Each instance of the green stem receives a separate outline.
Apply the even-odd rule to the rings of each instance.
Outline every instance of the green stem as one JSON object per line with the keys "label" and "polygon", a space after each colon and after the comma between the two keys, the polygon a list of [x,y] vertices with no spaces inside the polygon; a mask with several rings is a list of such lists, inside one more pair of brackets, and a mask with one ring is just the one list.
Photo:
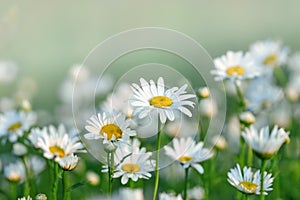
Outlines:
{"label": "green stem", "polygon": [[245,163],[245,150],[246,144],[242,137],[240,137],[240,149],[239,156],[238,160],[240,165],[242,166],[240,167],[243,167]]}
{"label": "green stem", "polygon": [[57,195],[58,181],[58,164],[54,161],[53,160],[54,164],[53,166],[54,174],[54,179],[52,185],[52,199],[55,200],[57,199]]}
{"label": "green stem", "polygon": [[188,173],[189,167],[187,168],[185,168],[185,180],[184,189],[183,200],[187,200],[187,196],[188,182]]}
{"label": "green stem", "polygon": [[245,200],[249,200],[250,199],[249,195],[245,194],[244,193],[244,198]]}
{"label": "green stem", "polygon": [[10,183],[11,193],[11,198],[13,199],[17,199],[17,186],[16,188],[17,184],[13,182]]}
{"label": "green stem", "polygon": [[247,163],[248,166],[252,166],[253,154],[251,146],[249,144],[248,148],[248,152]]}
{"label": "green stem", "polygon": [[265,159],[261,159],[261,171],[260,169],[261,173],[261,185],[260,196],[260,200],[264,200],[265,198],[264,193],[263,195],[264,189],[264,173],[265,169],[266,161]]}
{"label": "green stem", "polygon": [[26,178],[25,177],[24,188],[24,196],[26,197],[30,195],[30,173],[28,168],[26,156],[23,156],[22,160],[24,165]]}
{"label": "green stem", "polygon": [[161,126],[160,122],[160,118],[158,116],[158,130],[157,139],[156,154],[156,158],[155,175],[155,184],[153,196],[152,200],[156,200],[158,190],[159,180],[159,156],[161,141],[161,137],[160,124]]}
{"label": "green stem", "polygon": [[238,85],[237,81],[234,81],[234,83],[236,90],[240,103],[241,106],[244,112],[246,105],[246,101],[242,92],[239,86]]}
{"label": "green stem", "polygon": [[62,181],[63,187],[63,200],[70,200],[70,194],[68,190],[69,184],[68,177],[68,173],[67,171],[63,171],[63,177]]}

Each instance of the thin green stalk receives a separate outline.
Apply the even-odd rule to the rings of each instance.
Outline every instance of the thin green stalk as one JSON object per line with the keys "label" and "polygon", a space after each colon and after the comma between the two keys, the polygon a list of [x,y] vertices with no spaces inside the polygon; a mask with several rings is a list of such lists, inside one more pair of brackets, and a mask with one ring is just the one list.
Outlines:
{"label": "thin green stalk", "polygon": [[234,81],[234,83],[236,90],[240,103],[241,106],[244,111],[246,106],[246,101],[242,92],[237,82],[238,81]]}
{"label": "thin green stalk", "polygon": [[244,193],[244,198],[245,200],[249,200],[250,199],[249,195],[245,194]]}
{"label": "thin green stalk", "polygon": [[240,147],[239,156],[238,160],[240,165],[243,167],[245,163],[245,150],[246,144],[242,137],[240,137]]}
{"label": "thin green stalk", "polygon": [[264,173],[265,169],[266,161],[265,159],[261,159],[261,171],[260,169],[261,173],[261,187],[260,196],[260,200],[264,200],[265,198],[264,193],[263,195],[264,187]]}
{"label": "thin green stalk", "polygon": [[68,173],[67,171],[63,171],[62,183],[63,185],[63,200],[70,200],[70,194],[68,189],[69,187]]}
{"label": "thin green stalk", "polygon": [[11,182],[10,184],[11,192],[11,198],[13,199],[17,199],[17,186],[16,188],[17,184],[15,182]]}
{"label": "thin green stalk", "polygon": [[30,195],[30,175],[29,168],[28,168],[26,156],[23,156],[22,160],[24,165],[26,178],[25,177],[24,188],[24,196],[26,196],[26,197]]}
{"label": "thin green stalk", "polygon": [[58,181],[58,164],[53,161],[54,163],[53,167],[54,173],[54,179],[52,185],[52,199],[55,200],[57,199],[57,195]]}
{"label": "thin green stalk", "polygon": [[187,196],[188,182],[188,175],[189,167],[187,168],[185,168],[185,179],[184,190],[183,199],[186,200],[187,200]]}
{"label": "thin green stalk", "polygon": [[248,148],[248,152],[247,163],[248,166],[252,166],[253,156],[253,152],[251,147],[249,144]]}
{"label": "thin green stalk", "polygon": [[112,154],[111,152],[107,152],[107,156],[108,172],[108,199],[111,199],[112,189],[112,174],[111,159],[111,154]]}
{"label": "thin green stalk", "polygon": [[158,130],[157,139],[156,154],[156,158],[155,175],[155,184],[153,196],[152,200],[156,200],[158,190],[159,180],[159,152],[161,144],[161,140],[160,121],[159,116],[158,119]]}

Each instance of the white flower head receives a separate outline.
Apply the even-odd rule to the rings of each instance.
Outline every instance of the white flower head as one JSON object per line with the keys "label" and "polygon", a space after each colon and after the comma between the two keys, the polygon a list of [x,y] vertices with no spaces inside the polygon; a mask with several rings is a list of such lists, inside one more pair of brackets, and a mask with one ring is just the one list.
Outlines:
{"label": "white flower head", "polygon": [[17,76],[18,68],[13,62],[9,61],[0,61],[0,83],[10,83],[15,80],[16,76]]}
{"label": "white flower head", "polygon": [[259,75],[260,75],[260,70],[254,65],[253,60],[249,53],[244,54],[242,51],[235,52],[229,51],[226,54],[214,60],[215,69],[211,71],[211,74],[215,76],[215,80],[218,81],[229,79],[232,80],[236,80],[251,79]]}
{"label": "white flower head", "polygon": [[26,154],[27,153],[27,149],[25,145],[21,143],[18,142],[13,144],[13,149],[12,151],[14,155],[18,156],[22,156]]}
{"label": "white flower head", "polygon": [[188,138],[174,138],[173,141],[173,148],[166,146],[164,147],[166,155],[167,155],[173,159],[174,159],[181,163],[184,168],[193,167],[201,174],[205,173],[203,168],[199,163],[211,158],[213,154],[209,149],[205,148],[203,148],[203,142],[196,143],[191,137],[186,137]]}
{"label": "white flower head", "polygon": [[179,111],[186,115],[190,117],[192,116],[192,112],[185,107],[188,106],[193,108],[195,103],[189,99],[195,98],[195,94],[187,94],[186,89],[188,84],[186,84],[179,88],[175,87],[166,90],[164,82],[164,78],[160,77],[157,82],[157,84],[152,80],[148,83],[145,79],[141,78],[140,80],[141,86],[134,83],[132,85],[132,89],[134,93],[132,98],[130,100],[131,104],[134,108],[133,115],[137,115],[141,119],[142,119],[150,115],[151,112],[156,112],[160,118],[161,123],[165,123],[167,119],[174,122],[175,116],[174,111]]}
{"label": "white flower head", "polygon": [[18,162],[12,163],[8,164],[10,165],[4,166],[4,175],[6,179],[12,182],[23,182],[25,179],[25,169],[23,163],[20,161],[16,161]]}
{"label": "white flower head", "polygon": [[3,114],[0,114],[0,137],[6,136],[10,142],[16,142],[18,138],[23,136],[24,132],[29,130],[31,126],[35,123],[37,118],[35,113],[33,112],[28,112],[26,113],[22,111],[10,111]]}
{"label": "white flower head", "polygon": [[264,69],[268,70],[268,67],[277,67],[285,63],[286,63],[288,56],[289,51],[287,47],[283,47],[281,42],[279,41],[272,40],[268,39],[269,40],[262,41],[258,41],[251,45],[250,48],[250,53],[254,59],[256,65],[264,67]]}
{"label": "white flower head", "polygon": [[143,194],[143,190],[140,188],[133,189],[129,188],[122,188],[119,190],[119,194],[118,199],[127,200],[143,200],[145,199]]}
{"label": "white flower head", "polygon": [[280,128],[280,130],[277,125],[276,125],[270,133],[269,128],[268,126],[262,128],[258,131],[254,126],[250,126],[250,128],[246,128],[245,131],[242,132],[242,136],[247,144],[248,144],[259,157],[263,159],[268,159],[272,157],[279,149],[282,145],[284,143],[289,141],[289,132],[284,131],[284,129]]}
{"label": "white flower head", "polygon": [[[261,192],[261,175],[260,170],[257,170],[254,174],[252,171],[251,167],[247,167],[245,166],[242,172],[239,164],[237,164],[234,168],[230,169],[230,170],[227,175],[228,177],[228,182],[233,186],[243,193],[248,194],[255,194],[259,195]],[[266,173],[268,172],[264,172],[263,194],[266,195],[269,193],[266,193],[272,190],[272,184],[274,179],[271,174]]]}
{"label": "white flower head", "polygon": [[82,148],[84,148],[78,137],[76,135],[72,135],[67,132],[64,126],[65,125],[60,124],[57,128],[51,125],[38,130],[35,130],[35,134],[38,134],[37,147],[41,149],[43,152],[44,157],[48,159],[52,159],[54,158],[56,162],[65,157],[74,153],[81,152],[87,152]]}
{"label": "white flower head", "polygon": [[86,174],[86,178],[89,184],[93,185],[94,186],[98,185],[100,182],[100,178],[98,174],[93,171],[88,171]]}
{"label": "white flower head", "polygon": [[182,198],[180,194],[177,195],[177,196],[173,193],[167,193],[163,192],[159,194],[159,200],[182,200]]}
{"label": "white flower head", "polygon": [[18,198],[18,200],[31,200],[33,199],[29,196],[25,197],[25,196],[21,198]]}
{"label": "white flower head", "polygon": [[77,155],[72,154],[67,156],[66,156],[62,158],[58,161],[59,166],[64,170],[66,171],[70,171],[76,168],[77,165],[79,160],[77,156]]}
{"label": "white flower head", "polygon": [[[154,170],[154,161],[149,159],[151,158],[152,153],[150,152],[146,152],[146,149],[144,148],[139,149],[139,144],[135,143],[133,139],[132,146],[127,149],[119,148],[117,149],[116,154],[115,162],[117,167],[116,168],[114,174],[114,178],[122,177],[121,180],[122,185],[127,183],[129,179],[136,181],[141,178],[145,179],[149,179],[152,176],[150,172]],[[130,152],[129,154],[127,153]]]}
{"label": "white flower head", "polygon": [[85,126],[85,129],[89,132],[84,135],[85,139],[92,140],[103,139],[103,144],[108,144],[118,142],[120,141],[123,142],[128,140],[130,136],[135,136],[136,132],[135,131],[130,129],[129,127],[130,125],[130,121],[126,118],[124,114],[120,113],[110,112],[112,113],[107,112],[103,112],[93,116],[88,120],[87,121],[88,125]]}

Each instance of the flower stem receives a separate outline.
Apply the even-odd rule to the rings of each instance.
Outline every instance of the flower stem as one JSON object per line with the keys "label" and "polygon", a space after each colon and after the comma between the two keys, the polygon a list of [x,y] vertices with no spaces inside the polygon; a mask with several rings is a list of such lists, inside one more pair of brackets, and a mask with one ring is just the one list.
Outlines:
{"label": "flower stem", "polygon": [[24,196],[26,196],[26,197],[30,195],[30,173],[28,168],[26,156],[23,156],[22,160],[24,165],[26,178],[25,177],[24,188]]}
{"label": "flower stem", "polygon": [[187,200],[187,195],[188,181],[188,173],[189,167],[187,168],[185,168],[185,180],[184,189],[183,200]]}
{"label": "flower stem", "polygon": [[261,173],[261,181],[260,196],[260,200],[264,200],[265,198],[264,193],[263,195],[264,189],[264,173],[265,169],[266,161],[265,159],[261,159],[261,171],[260,169]]}
{"label": "flower stem", "polygon": [[112,151],[108,152],[107,151],[107,155],[108,171],[108,199],[111,199],[112,191],[113,174],[114,168],[114,152]]}
{"label": "flower stem", "polygon": [[245,150],[246,144],[242,137],[240,137],[240,149],[239,156],[238,160],[240,165],[243,166],[244,166],[245,162]]}
{"label": "flower stem", "polygon": [[161,141],[161,136],[160,125],[161,127],[159,116],[158,118],[158,130],[157,139],[156,154],[156,158],[155,175],[155,184],[153,196],[152,200],[156,200],[158,190],[159,180],[159,156]]}
{"label": "flower stem", "polygon": [[63,200],[69,200],[70,198],[70,194],[68,190],[69,185],[68,178],[68,173],[67,171],[63,171],[63,177],[62,181],[63,187]]}
{"label": "flower stem", "polygon": [[17,187],[16,189],[17,184],[15,182],[11,182],[10,184],[11,192],[11,199],[17,199]]}
{"label": "flower stem", "polygon": [[53,163],[54,164],[53,167],[54,173],[54,177],[52,185],[52,199],[55,200],[57,199],[57,195],[58,181],[58,165],[54,160]]}
{"label": "flower stem", "polygon": [[237,82],[238,81],[234,81],[234,83],[238,97],[240,102],[240,106],[241,106],[244,111],[246,106],[246,101],[242,92]]}
{"label": "flower stem", "polygon": [[252,149],[250,145],[248,147],[248,154],[247,161],[247,165],[250,166],[252,165],[253,155]]}

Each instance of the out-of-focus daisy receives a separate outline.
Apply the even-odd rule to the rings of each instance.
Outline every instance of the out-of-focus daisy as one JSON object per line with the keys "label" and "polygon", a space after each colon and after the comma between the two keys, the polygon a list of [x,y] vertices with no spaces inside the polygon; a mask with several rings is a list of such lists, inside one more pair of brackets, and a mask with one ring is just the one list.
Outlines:
{"label": "out-of-focus daisy", "polygon": [[254,65],[253,60],[249,53],[244,54],[242,51],[235,52],[229,51],[226,54],[214,60],[214,64],[216,69],[212,70],[211,69],[211,74],[215,76],[215,80],[218,81],[229,79],[233,80],[237,80],[250,79],[260,75],[260,70]]}
{"label": "out-of-focus daisy", "polygon": [[299,74],[300,72],[300,53],[299,51],[295,53],[289,58],[288,62],[288,66],[291,71]]}
{"label": "out-of-focus daisy", "polygon": [[203,148],[203,142],[196,143],[191,137],[186,137],[188,138],[174,138],[173,141],[173,148],[166,146],[164,147],[166,155],[167,155],[173,159],[174,159],[181,163],[184,168],[192,167],[196,169],[200,174],[204,173],[204,169],[203,168],[199,163],[204,161],[212,157],[213,153],[208,149],[207,148]]}
{"label": "out-of-focus daisy", "polygon": [[121,141],[125,141],[129,139],[129,136],[135,136],[136,134],[137,133],[129,128],[130,122],[128,119],[126,119],[124,114],[120,113],[113,113],[104,112],[102,113],[98,113],[97,115],[93,115],[89,120],[87,120],[88,125],[85,126],[85,129],[89,132],[84,135],[85,139],[92,140],[103,139],[103,144],[107,144],[116,142]]}
{"label": "out-of-focus daisy", "polygon": [[18,200],[31,200],[33,199],[29,196],[26,197],[18,198]]}
{"label": "out-of-focus daisy", "polygon": [[6,97],[2,97],[1,99],[0,97],[0,112],[4,113],[10,111],[14,109],[16,105],[16,102],[11,98]]}
{"label": "out-of-focus daisy", "polygon": [[200,122],[189,120],[186,118],[180,118],[182,119],[171,121],[173,122],[168,122],[165,127],[166,133],[172,137],[188,137],[188,136],[192,137],[198,134],[198,123]]}
{"label": "out-of-focus daisy", "polygon": [[252,112],[248,111],[244,111],[246,112],[242,112],[239,116],[239,119],[241,123],[246,124],[244,125],[248,126],[252,124],[255,123],[256,119]]}
{"label": "out-of-focus daisy", "polygon": [[198,89],[198,96],[199,94],[200,98],[204,98],[202,99],[207,98],[210,96],[210,92],[208,88],[209,87],[202,87]]}
{"label": "out-of-focus daisy", "polygon": [[270,133],[269,128],[268,126],[262,128],[258,131],[254,126],[249,126],[251,127],[244,129],[246,130],[242,132],[242,135],[245,141],[261,159],[268,159],[272,157],[279,149],[282,145],[284,143],[289,141],[289,132],[283,131],[285,130],[281,128],[279,129],[277,125],[276,125]]}
{"label": "out-of-focus daisy", "polygon": [[100,182],[100,178],[98,174],[92,171],[88,171],[86,174],[86,178],[89,184],[93,185],[94,186],[98,185]]}
{"label": "out-of-focus daisy", "polygon": [[46,167],[46,163],[44,159],[43,158],[39,156],[33,155],[34,156],[30,156],[28,160],[29,160],[29,166],[35,176],[42,172],[45,168]]}
{"label": "out-of-focus daisy", "polygon": [[59,166],[64,170],[69,171],[73,170],[77,165],[78,164],[78,160],[79,160],[77,156],[78,155],[74,155],[72,154],[67,156],[66,156],[62,158],[58,161]]}
{"label": "out-of-focus daisy", "polygon": [[251,81],[247,88],[245,93],[245,97],[247,101],[247,109],[252,111],[256,113],[271,106],[275,102],[280,100],[283,96],[282,90],[278,87],[273,84],[272,81],[272,77],[268,75],[269,76],[259,77]]}
{"label": "out-of-focus daisy", "polygon": [[218,108],[217,109],[217,105],[216,101],[210,98],[206,98],[208,99],[204,99],[200,101],[199,106],[199,111],[202,117],[203,116],[209,118],[211,118],[215,116],[216,116]]}
{"label": "out-of-focus daisy", "polygon": [[203,200],[205,197],[204,192],[205,192],[203,188],[198,186],[199,187],[195,187],[191,189],[189,189],[187,193],[188,193],[188,199],[193,200]]}
{"label": "out-of-focus daisy", "polygon": [[180,194],[177,195],[177,196],[173,193],[168,193],[162,192],[164,193],[160,193],[159,196],[159,200],[182,200],[182,198]]}
{"label": "out-of-focus daisy", "polygon": [[35,200],[47,200],[47,196],[45,194],[41,193],[39,194],[38,194],[35,196]]}
{"label": "out-of-focus daisy", "polygon": [[4,166],[4,175],[6,179],[12,182],[21,182],[25,180],[25,169],[23,163],[20,161],[16,161],[18,162],[8,164],[7,166]]}
{"label": "out-of-focus daisy", "polygon": [[192,107],[193,109],[195,102],[188,99],[196,98],[194,94],[187,94],[186,92],[187,84],[186,84],[179,88],[178,87],[174,87],[170,89],[166,90],[164,83],[164,79],[161,77],[159,77],[156,85],[152,79],[149,83],[143,78],[140,79],[141,86],[134,83],[132,85],[132,89],[134,93],[131,99],[131,104],[134,108],[133,114],[138,116],[141,119],[149,116],[151,112],[155,112],[159,115],[161,123],[165,123],[168,118],[172,122],[175,118],[174,111],[179,111],[190,117],[192,116],[192,112],[185,107],[188,106]]}
{"label": "out-of-focus daisy", "polygon": [[14,155],[18,156],[22,156],[26,154],[27,153],[27,149],[26,146],[21,143],[17,142],[19,143],[14,143],[13,145],[13,149],[12,151]]}
{"label": "out-of-focus daisy", "polygon": [[114,110],[120,112],[121,112],[128,118],[132,118],[133,114],[133,108],[129,102],[128,100],[132,95],[132,91],[129,84],[125,83],[121,83],[107,98],[101,105],[101,109],[106,110]]}
{"label": "out-of-focus daisy", "polygon": [[43,152],[44,157],[48,159],[55,159],[55,161],[58,161],[64,157],[78,152],[85,152],[85,150],[83,150],[83,146],[78,137],[73,135],[73,136],[66,131],[65,127],[61,124],[56,129],[54,126],[50,125],[49,127],[45,127],[41,129],[38,129],[34,130],[35,134],[38,135],[38,138],[36,146],[42,150]]}
{"label": "out-of-focus daisy", "polygon": [[122,177],[121,180],[122,185],[127,183],[129,179],[131,179],[136,182],[139,178],[148,179],[152,176],[150,172],[154,170],[154,161],[149,159],[151,158],[152,153],[150,152],[146,152],[145,148],[138,149],[140,144],[137,140],[133,140],[130,145],[129,144],[127,148],[124,146],[127,144],[123,144],[124,148],[119,148],[116,150],[115,157],[115,163],[117,167],[116,168],[114,174],[114,178]]}
{"label": "out-of-focus daisy", "polygon": [[119,196],[115,199],[130,200],[144,200],[143,190],[139,188],[135,189],[127,188],[121,188],[119,191]]}
{"label": "out-of-focus daisy", "polygon": [[9,83],[15,80],[18,70],[17,65],[16,67],[15,63],[8,61],[0,61],[0,84],[1,82],[5,83]]}
{"label": "out-of-focus daisy", "polygon": [[33,112],[28,112],[26,113],[22,111],[10,111],[3,114],[0,114],[0,137],[6,136],[9,140],[11,142],[15,142],[18,138],[19,137],[23,136],[24,131],[28,131],[31,126],[36,122],[36,114]]}
{"label": "out-of-focus daisy", "polygon": [[216,135],[212,137],[212,143],[216,148],[220,150],[224,150],[228,145],[226,139],[221,135]]}
{"label": "out-of-focus daisy", "polygon": [[[255,194],[259,195],[261,192],[261,175],[260,170],[257,170],[254,174],[252,171],[251,167],[244,167],[242,172],[240,167],[238,163],[234,168],[230,169],[230,170],[227,175],[228,177],[228,182],[233,186],[243,193],[248,194]],[[268,174],[267,172],[264,172],[264,175],[263,194],[266,195],[269,193],[266,193],[272,190],[272,186],[273,180],[272,174]]]}
{"label": "out-of-focus daisy", "polygon": [[252,56],[254,60],[256,65],[266,67],[274,67],[282,65],[282,64],[286,63],[288,54],[289,51],[287,47],[283,47],[281,42],[279,41],[272,40],[268,39],[269,40],[262,41],[258,41],[251,45],[250,48],[250,53]]}

